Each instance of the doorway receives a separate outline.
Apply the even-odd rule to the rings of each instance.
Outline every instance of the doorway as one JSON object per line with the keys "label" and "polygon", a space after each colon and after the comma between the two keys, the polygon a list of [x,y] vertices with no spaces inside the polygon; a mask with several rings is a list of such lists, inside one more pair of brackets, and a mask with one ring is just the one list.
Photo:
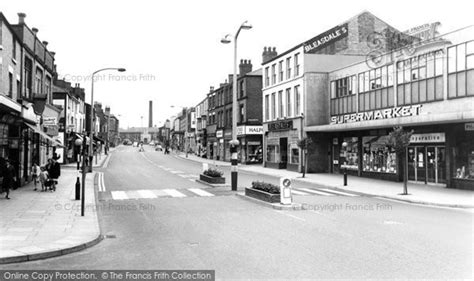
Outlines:
{"label": "doorway", "polygon": [[445,156],[445,146],[426,145],[426,146],[421,145],[419,146],[408,146],[408,180],[416,182],[421,182],[427,184],[446,184],[446,176],[445,165],[446,161]]}
{"label": "doorway", "polygon": [[288,138],[280,138],[280,159],[281,167],[282,169],[286,169],[288,159]]}

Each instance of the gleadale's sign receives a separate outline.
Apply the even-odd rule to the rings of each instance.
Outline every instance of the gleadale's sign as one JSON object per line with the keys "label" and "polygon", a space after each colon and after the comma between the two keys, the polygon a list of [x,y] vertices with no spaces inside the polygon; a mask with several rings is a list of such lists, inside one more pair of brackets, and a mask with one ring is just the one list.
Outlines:
{"label": "gleadale's sign", "polygon": [[348,36],[348,25],[347,23],[340,26],[337,26],[309,40],[304,43],[304,53],[314,53],[330,44],[334,43]]}
{"label": "gleadale's sign", "polygon": [[377,120],[394,118],[401,117],[415,116],[420,114],[421,109],[422,105],[415,105],[409,106],[397,107],[379,110],[357,113],[343,115],[337,116],[331,116],[331,124],[335,124],[350,123],[364,121]]}

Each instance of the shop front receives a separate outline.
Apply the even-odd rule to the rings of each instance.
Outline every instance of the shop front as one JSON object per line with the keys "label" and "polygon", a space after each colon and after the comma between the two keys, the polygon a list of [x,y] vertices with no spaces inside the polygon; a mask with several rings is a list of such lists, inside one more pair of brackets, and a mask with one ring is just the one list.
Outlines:
{"label": "shop front", "polygon": [[245,164],[263,163],[263,145],[262,140],[263,130],[263,126],[257,126],[243,125],[237,127],[237,134],[240,145],[239,148],[239,159],[240,163]]}
{"label": "shop front", "polygon": [[216,138],[217,140],[214,146],[214,147],[216,151],[214,152],[215,157],[214,159],[223,161],[224,157],[224,134],[223,130],[217,130],[216,133]]}
{"label": "shop front", "polygon": [[232,130],[230,129],[224,131],[224,155],[222,159],[224,160],[222,161],[230,162],[231,160],[230,146],[230,142],[232,139]]}
{"label": "shop front", "polygon": [[300,119],[291,119],[289,120],[283,120],[264,124],[263,128],[265,132],[264,139],[264,167],[280,169],[286,169],[292,171],[300,171],[301,167],[300,163],[301,159],[300,154],[301,156],[300,150],[297,145],[299,139],[301,134],[301,122],[296,122]]}
{"label": "shop front", "polygon": [[[413,131],[406,153],[407,157],[407,174],[409,182],[419,184],[444,186],[449,188],[466,189],[474,190],[474,131],[474,123],[469,123],[432,126],[415,126],[403,128],[407,131]],[[345,171],[350,175],[394,181],[402,181],[404,172],[402,165],[395,152],[388,144],[388,136],[392,128],[358,131],[331,134],[331,153],[330,173],[341,173]]]}

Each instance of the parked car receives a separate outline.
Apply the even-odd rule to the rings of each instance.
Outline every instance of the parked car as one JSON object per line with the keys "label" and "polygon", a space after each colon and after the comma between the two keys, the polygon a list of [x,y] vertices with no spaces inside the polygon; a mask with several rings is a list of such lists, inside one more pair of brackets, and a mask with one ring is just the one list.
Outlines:
{"label": "parked car", "polygon": [[139,145],[140,144],[136,141],[132,143],[134,144],[132,146],[134,147],[138,147]]}
{"label": "parked car", "polygon": [[155,146],[155,151],[162,151],[163,149],[163,147],[159,144]]}

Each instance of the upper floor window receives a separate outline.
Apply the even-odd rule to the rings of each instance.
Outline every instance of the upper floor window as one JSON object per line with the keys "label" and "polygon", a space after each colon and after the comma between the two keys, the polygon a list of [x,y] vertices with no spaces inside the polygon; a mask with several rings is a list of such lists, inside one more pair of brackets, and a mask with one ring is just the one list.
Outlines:
{"label": "upper floor window", "polygon": [[292,72],[291,63],[291,57],[288,57],[286,60],[286,78],[289,79],[291,78],[291,70]]}
{"label": "upper floor window", "polygon": [[240,82],[240,86],[239,84],[240,88],[239,90],[240,94],[240,97],[244,97],[244,80],[243,80],[241,81]]}
{"label": "upper floor window", "polygon": [[352,76],[351,76],[336,80],[331,82],[331,97],[334,98],[346,96],[350,95],[355,94],[354,88],[355,86],[355,82],[356,76],[354,75]]}
{"label": "upper floor window", "polygon": [[269,116],[269,95],[266,95],[265,98],[265,121],[268,121],[270,119]]}
{"label": "upper floor window", "polygon": [[286,103],[287,117],[291,117],[292,116],[292,112],[291,97],[291,88],[287,88],[286,91]]}
{"label": "upper floor window", "polygon": [[283,95],[283,91],[279,91],[278,94],[278,117],[284,117],[284,112]]}
{"label": "upper floor window", "polygon": [[35,85],[36,83],[36,94],[42,94],[43,85],[43,72],[40,68],[36,68]]}
{"label": "upper floor window", "polygon": [[278,62],[280,63],[278,65],[279,77],[279,82],[282,82],[284,78],[283,64],[283,60],[282,60]]}
{"label": "upper floor window", "polygon": [[299,115],[301,112],[300,104],[301,100],[299,88],[300,86],[298,85],[294,87],[294,100],[295,110],[294,114],[297,115]]}
{"label": "upper floor window", "polygon": [[265,86],[269,86],[269,67],[266,67],[265,70]]}
{"label": "upper floor window", "polygon": [[274,84],[276,83],[276,64],[274,64],[271,66],[271,70],[272,80],[271,78],[272,84]]}
{"label": "upper floor window", "polygon": [[276,93],[272,93],[271,96],[271,117],[272,119],[276,119],[276,96],[275,98]]}
{"label": "upper floor window", "polygon": [[294,55],[294,65],[295,65],[294,67],[295,77],[298,76],[299,76],[300,72],[299,55],[299,53],[298,53]]}

